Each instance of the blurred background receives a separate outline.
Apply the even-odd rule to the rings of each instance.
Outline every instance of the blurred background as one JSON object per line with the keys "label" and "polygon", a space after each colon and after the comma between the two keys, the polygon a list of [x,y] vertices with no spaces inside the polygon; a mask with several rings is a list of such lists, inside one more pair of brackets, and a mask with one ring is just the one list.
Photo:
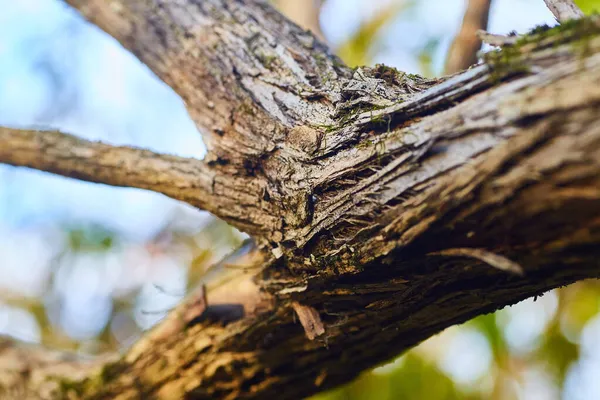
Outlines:
{"label": "blurred background", "polygon": [[[207,267],[240,245],[245,236],[205,213],[154,193],[78,182],[40,172],[0,165],[0,332],[30,342],[90,354],[123,349],[164,316],[202,276]],[[0,124],[15,127],[37,127],[58,129],[90,139],[149,148],[156,151],[201,158],[205,151],[200,134],[189,118],[179,97],[112,39],[88,24],[59,0],[0,0]],[[587,280],[444,331],[388,364],[362,374],[355,382],[314,398],[327,399],[600,399],[600,283]],[[467,0],[273,0],[278,9],[322,38],[351,66],[384,63],[410,73],[432,76],[453,72],[449,62],[467,5]],[[487,29],[495,33],[524,32],[539,24],[556,24],[542,0],[492,0]],[[600,0],[580,0],[578,5],[588,13],[600,8]]]}

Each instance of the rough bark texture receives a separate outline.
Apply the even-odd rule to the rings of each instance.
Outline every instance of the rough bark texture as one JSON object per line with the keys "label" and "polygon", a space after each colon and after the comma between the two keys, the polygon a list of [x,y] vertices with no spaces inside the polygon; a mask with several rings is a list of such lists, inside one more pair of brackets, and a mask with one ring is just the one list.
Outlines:
{"label": "rough bark texture", "polygon": [[[234,196],[229,201],[220,193],[216,193],[213,186],[217,180],[222,181],[218,175],[210,166],[199,160],[159,154],[146,150],[113,146],[97,142],[92,142],[59,132],[27,130],[17,130],[0,127],[0,158],[3,163],[16,166],[23,166],[83,180],[117,186],[133,187],[155,191],[179,200],[185,201],[199,208],[220,214],[219,208],[230,206],[235,211],[241,197],[235,195],[235,189],[226,191]],[[223,182],[233,182],[236,180],[226,180]]]}
{"label": "rough bark texture", "polygon": [[[27,376],[17,383],[41,398],[50,398],[47,386],[53,384],[54,397],[135,399],[300,398],[350,380],[361,371],[393,357],[444,328],[573,281],[599,276],[600,202],[600,21],[594,17],[549,30],[543,28],[486,57],[486,64],[445,80],[428,80],[384,67],[347,69],[309,34],[288,22],[262,2],[234,0],[125,1],[69,0],[87,18],[108,32],[141,59],[184,98],[194,119],[207,135],[210,151],[204,162],[158,156],[132,149],[115,149],[122,157],[144,160],[144,178],[136,174],[130,185],[157,190],[154,175],[173,174],[179,188],[200,180],[183,200],[207,209],[255,237],[258,247],[246,256],[242,267],[206,282],[208,292],[197,291],[120,358],[86,374],[85,379],[61,374],[46,381],[44,392]],[[65,164],[44,163],[26,152],[42,148],[19,144],[15,131],[1,130],[0,142],[6,149],[25,150],[25,156],[0,151],[0,161],[68,174]],[[75,169],[78,178],[125,185],[114,172],[114,158],[107,156],[92,160],[96,173]],[[104,152],[102,145],[55,134],[47,137],[56,147],[71,140],[77,157]],[[177,190],[160,192],[182,199]],[[234,214],[228,206],[237,201]],[[23,132],[39,139],[39,133]],[[173,172],[164,166],[172,161]]]}

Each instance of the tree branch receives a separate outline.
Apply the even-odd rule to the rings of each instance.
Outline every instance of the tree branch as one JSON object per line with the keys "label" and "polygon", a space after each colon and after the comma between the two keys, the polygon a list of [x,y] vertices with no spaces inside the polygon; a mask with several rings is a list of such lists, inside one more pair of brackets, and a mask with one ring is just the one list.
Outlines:
{"label": "tree branch", "polygon": [[310,124],[331,124],[330,117],[334,110],[331,103],[310,101],[316,97],[335,96],[340,83],[337,78],[349,75],[349,70],[321,43],[310,33],[291,23],[264,1],[206,0],[199,2],[180,1],[176,2],[129,0],[109,3],[103,0],[66,0],[67,3],[78,9],[85,18],[107,32],[133,53],[183,98],[192,117],[201,129],[209,151],[208,160],[218,159],[241,172],[246,159],[262,156],[284,139],[286,130],[294,126]]}
{"label": "tree branch", "polygon": [[446,61],[445,70],[445,74],[453,74],[468,68],[468,67],[477,63],[477,53],[481,47],[482,43],[477,34],[478,30],[486,30],[488,22],[491,4],[491,0],[469,0],[463,19],[461,27],[452,44],[448,53]]}
{"label": "tree branch", "polygon": [[574,2],[573,0],[544,0],[547,6],[555,17],[559,22],[564,22],[568,20],[581,18],[585,15]]}
{"label": "tree branch", "polygon": [[64,133],[53,131],[23,130],[0,127],[0,163],[31,168],[81,180],[115,186],[136,188],[154,191],[188,203],[200,209],[206,210],[240,228],[253,233],[259,233],[260,229],[253,225],[253,218],[246,215],[260,195],[260,188],[251,186],[244,180],[229,176],[225,177],[219,172],[203,161],[199,160],[155,153],[147,150],[128,147],[114,146],[86,140]]}
{"label": "tree branch", "polygon": [[[576,280],[598,276],[598,245],[600,237],[600,88],[600,80],[600,21],[596,16],[555,29],[541,30],[485,57],[486,63],[441,82],[410,76],[386,67],[360,68],[350,74],[316,45],[302,47],[298,31],[261,2],[239,0],[163,1],[133,0],[120,7],[100,1],[72,1],[97,7],[83,12],[107,26],[112,19],[117,37],[185,94],[208,102],[209,88],[228,113],[250,105],[252,111],[237,115],[215,142],[219,151],[208,165],[234,180],[238,179],[254,186],[228,186],[240,192],[239,222],[252,220],[259,246],[252,263],[208,291],[206,300],[196,292],[121,358],[56,393],[67,398],[299,398],[346,382],[362,371],[404,351],[446,327]],[[261,50],[276,49],[279,59],[273,68],[253,72],[257,39]],[[190,106],[200,119],[220,120],[197,103]],[[519,265],[523,277],[499,269]],[[281,45],[272,32],[286,32]],[[332,72],[325,76],[310,76],[311,71]]]}

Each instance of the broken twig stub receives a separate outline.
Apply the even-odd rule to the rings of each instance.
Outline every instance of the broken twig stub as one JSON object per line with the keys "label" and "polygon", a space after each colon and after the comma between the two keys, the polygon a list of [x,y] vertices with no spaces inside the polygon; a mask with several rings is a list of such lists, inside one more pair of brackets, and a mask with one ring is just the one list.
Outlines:
{"label": "broken twig stub", "polygon": [[496,269],[520,276],[524,276],[524,271],[521,266],[505,257],[488,251],[483,249],[471,248],[456,248],[452,249],[448,249],[432,253],[429,255],[440,256],[444,256],[467,257],[476,259],[481,261]]}
{"label": "broken twig stub", "polygon": [[325,329],[319,314],[315,308],[308,306],[302,305],[295,301],[292,302],[292,306],[302,325],[304,329],[306,336],[309,340],[313,340],[317,337],[325,333]]}

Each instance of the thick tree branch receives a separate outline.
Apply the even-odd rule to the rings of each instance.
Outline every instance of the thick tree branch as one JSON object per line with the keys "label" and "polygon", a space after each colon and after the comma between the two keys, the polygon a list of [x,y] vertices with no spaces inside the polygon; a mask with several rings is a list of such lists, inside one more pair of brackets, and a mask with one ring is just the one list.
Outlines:
{"label": "thick tree branch", "polygon": [[122,0],[107,2],[103,0],[65,0],[91,22],[103,29],[136,55],[184,99],[192,117],[203,131],[210,152],[209,159],[218,158],[223,163],[239,167],[249,158],[261,157],[284,138],[286,129],[297,125],[316,124],[329,124],[333,108],[331,103],[309,101],[313,97],[335,96],[339,77],[348,75],[349,71],[310,33],[291,23],[264,1],[209,0],[193,1]]}
{"label": "thick tree branch", "polygon": [[[347,381],[364,369],[396,355],[446,327],[575,280],[599,276],[597,247],[600,237],[600,23],[595,17],[553,29],[540,29],[485,57],[486,63],[442,82],[430,81],[382,66],[349,72],[317,44],[301,45],[303,37],[262,2],[223,0],[184,1],[135,0],[123,2],[73,1],[87,15],[112,33],[189,100],[198,122],[230,122],[225,131],[213,131],[214,157],[207,162],[219,172],[255,185],[247,197],[237,224],[248,223],[260,245],[252,262],[220,285],[209,287],[206,300],[196,292],[121,358],[83,380],[58,387],[72,398],[299,398]],[[273,68],[258,68],[256,51],[272,48],[278,58]],[[209,88],[220,104],[210,116]],[[499,264],[524,274],[508,274]],[[286,32],[279,43],[272,32]]]}
{"label": "thick tree branch", "polygon": [[559,22],[564,22],[568,20],[582,18],[584,15],[580,8],[575,4],[573,0],[544,0],[547,6]]}
{"label": "thick tree branch", "polygon": [[469,0],[467,6],[460,29],[453,42],[448,53],[446,61],[445,70],[445,74],[453,74],[468,68],[468,67],[477,63],[477,54],[482,44],[482,42],[476,33],[480,30],[486,30],[487,28],[491,4],[491,0]]}

